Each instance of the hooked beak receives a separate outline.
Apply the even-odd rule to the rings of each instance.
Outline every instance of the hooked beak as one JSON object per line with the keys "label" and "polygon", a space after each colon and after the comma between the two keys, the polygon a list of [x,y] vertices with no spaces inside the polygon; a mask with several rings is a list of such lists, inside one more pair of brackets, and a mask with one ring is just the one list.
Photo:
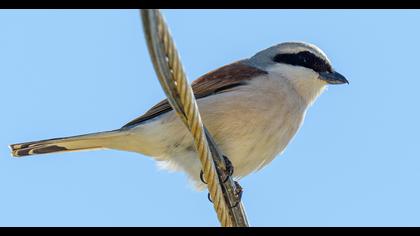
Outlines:
{"label": "hooked beak", "polygon": [[342,75],[339,73],[335,71],[331,72],[320,72],[319,75],[320,75],[319,79],[326,81],[329,84],[342,84],[346,83],[349,84],[348,80]]}

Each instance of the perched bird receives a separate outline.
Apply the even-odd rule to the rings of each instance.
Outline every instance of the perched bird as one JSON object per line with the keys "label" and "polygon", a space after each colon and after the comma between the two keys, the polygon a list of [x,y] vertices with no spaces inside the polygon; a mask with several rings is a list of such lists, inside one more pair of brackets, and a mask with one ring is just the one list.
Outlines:
{"label": "perched bird", "polygon": [[[230,160],[234,168],[233,177],[238,179],[258,170],[269,163],[284,150],[301,125],[307,110],[328,84],[339,84],[348,83],[345,77],[335,71],[326,55],[317,47],[311,44],[300,42],[285,42],[260,51],[250,58],[238,61],[209,72],[193,82],[192,86],[203,121],[221,150]],[[152,157],[163,167],[186,172],[197,188],[201,189],[205,186],[200,179],[201,164],[196,153],[191,134],[172,109],[167,100],[163,100],[141,116],[131,121],[119,129],[70,137],[58,138],[10,145],[12,155],[17,157],[38,154],[100,149],[113,149],[140,153]]]}

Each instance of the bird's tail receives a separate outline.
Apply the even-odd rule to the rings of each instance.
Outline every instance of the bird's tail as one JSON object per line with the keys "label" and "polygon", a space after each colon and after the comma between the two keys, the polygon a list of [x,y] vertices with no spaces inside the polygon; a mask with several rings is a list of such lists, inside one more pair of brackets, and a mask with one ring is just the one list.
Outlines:
{"label": "bird's tail", "polygon": [[67,152],[87,150],[100,149],[108,148],[112,142],[119,141],[118,138],[123,138],[124,134],[118,130],[114,130],[116,131],[111,131],[94,133],[82,135],[67,137],[50,139],[37,141],[14,144],[10,145],[12,155],[16,157],[26,156],[31,155],[52,153],[63,152]]}

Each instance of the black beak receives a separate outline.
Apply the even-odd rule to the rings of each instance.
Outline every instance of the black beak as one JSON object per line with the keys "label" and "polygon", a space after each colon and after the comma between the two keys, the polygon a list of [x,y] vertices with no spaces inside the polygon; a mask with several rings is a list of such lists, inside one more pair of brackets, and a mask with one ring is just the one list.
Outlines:
{"label": "black beak", "polygon": [[342,75],[339,73],[335,71],[331,72],[321,72],[319,73],[320,77],[320,79],[325,81],[329,84],[342,84],[346,83],[349,84],[348,80]]}

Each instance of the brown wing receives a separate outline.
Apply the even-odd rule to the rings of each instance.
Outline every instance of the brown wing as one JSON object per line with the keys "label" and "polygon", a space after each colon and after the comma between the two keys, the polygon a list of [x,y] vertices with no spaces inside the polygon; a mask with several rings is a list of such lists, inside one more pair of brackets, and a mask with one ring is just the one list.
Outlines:
{"label": "brown wing", "polygon": [[[247,81],[259,75],[267,74],[267,72],[257,68],[243,64],[240,62],[236,62],[212,71],[204,75],[193,81],[191,85],[196,99],[202,98],[214,94],[226,91],[235,87],[246,84]],[[154,106],[144,114],[123,126],[123,128],[130,126],[135,125],[158,116],[171,110],[173,110],[166,98]]]}

